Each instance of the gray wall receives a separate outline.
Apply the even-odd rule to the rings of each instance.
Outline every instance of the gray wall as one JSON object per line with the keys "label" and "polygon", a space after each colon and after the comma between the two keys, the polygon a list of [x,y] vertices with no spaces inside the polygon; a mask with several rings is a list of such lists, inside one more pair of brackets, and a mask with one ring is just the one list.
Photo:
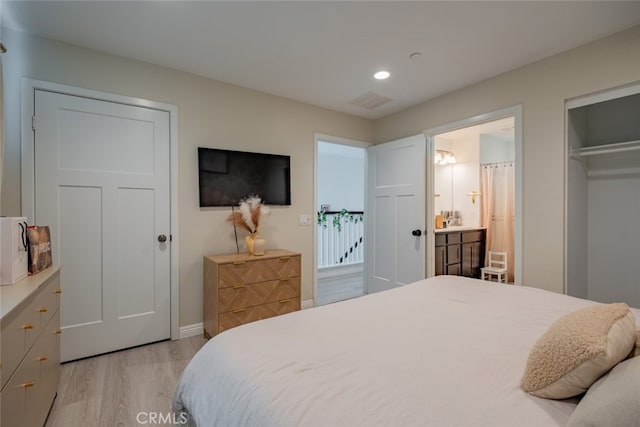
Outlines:
{"label": "gray wall", "polygon": [[571,98],[638,81],[640,76],[640,25],[631,29],[504,74],[458,91],[440,97],[394,115],[376,121],[374,129],[375,141],[382,142],[416,134],[421,131],[500,109],[521,104],[523,108],[523,264],[523,284],[559,292],[563,291],[564,269],[565,161],[565,100]]}
{"label": "gray wall", "polygon": [[204,78],[182,72],[28,35],[4,28],[2,36],[10,51],[4,57],[5,120],[6,132],[4,179],[2,185],[2,215],[17,216],[21,210],[20,187],[20,86],[23,77],[146,99],[177,105],[179,110],[179,151],[180,325],[191,325],[202,321],[202,256],[208,254],[232,252],[236,250],[232,227],[224,220],[230,211],[225,208],[200,209],[198,198],[197,148],[201,146],[291,155],[292,207],[274,208],[260,231],[272,249],[278,247],[301,252],[303,261],[303,301],[313,298],[313,227],[301,227],[297,225],[298,214],[314,212],[313,184],[314,132],[370,142],[373,126],[371,121]]}
{"label": "gray wall", "polygon": [[201,322],[202,255],[233,251],[235,247],[229,227],[224,220],[228,211],[198,209],[196,147],[205,146],[290,154],[292,158],[293,206],[274,210],[263,233],[271,245],[301,251],[303,255],[303,300],[312,298],[312,227],[297,227],[297,214],[313,214],[313,132],[358,140],[384,142],[420,133],[427,129],[518,104],[523,105],[523,201],[523,282],[527,285],[562,293],[564,276],[565,153],[565,100],[586,94],[637,81],[640,77],[640,25],[628,30],[443,96],[375,122],[310,106],[173,70],[6,30],[2,40],[11,48],[4,58],[6,139],[2,207],[4,216],[20,214],[20,140],[19,133],[20,77],[26,77],[175,104],[179,109],[179,153],[181,326]]}

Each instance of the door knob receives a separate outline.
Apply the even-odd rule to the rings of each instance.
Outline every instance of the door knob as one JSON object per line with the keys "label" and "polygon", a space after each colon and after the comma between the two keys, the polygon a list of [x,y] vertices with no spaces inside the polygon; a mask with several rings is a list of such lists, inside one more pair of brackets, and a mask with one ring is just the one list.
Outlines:
{"label": "door knob", "polygon": [[414,230],[410,233],[414,236],[420,236],[422,235],[422,231],[419,229],[415,230]]}
{"label": "door knob", "polygon": [[166,242],[167,238],[166,235],[162,234],[160,235],[159,235],[157,239],[158,239],[158,241],[162,243],[165,242]]}

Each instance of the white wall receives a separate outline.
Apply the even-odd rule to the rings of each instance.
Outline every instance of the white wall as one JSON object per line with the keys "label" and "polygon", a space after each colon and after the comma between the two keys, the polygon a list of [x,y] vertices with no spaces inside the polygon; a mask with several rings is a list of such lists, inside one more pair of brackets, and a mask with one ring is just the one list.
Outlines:
{"label": "white wall", "polygon": [[640,177],[636,176],[626,177],[609,176],[598,179],[590,178],[587,185],[588,199],[588,252],[586,269],[588,269],[588,298],[596,301],[607,302],[624,302],[634,307],[640,307],[640,266],[637,247],[640,240],[640,228],[638,224],[638,213],[640,213]]}
{"label": "white wall", "polygon": [[563,292],[564,270],[564,255],[565,175],[565,118],[564,103],[567,99],[637,81],[640,77],[640,25],[592,43],[526,66],[432,100],[375,122],[374,133],[376,143],[394,140],[481,114],[520,104],[523,108],[523,284],[559,292]]}
{"label": "white wall", "polygon": [[515,160],[515,143],[513,134],[512,132],[510,138],[501,137],[491,134],[480,134],[480,162],[481,164],[506,162]]}
{"label": "white wall", "polygon": [[2,203],[2,215],[17,216],[21,210],[20,187],[20,86],[23,77],[163,102],[177,105],[179,110],[179,179],[180,326],[202,322],[202,256],[209,254],[236,252],[233,231],[225,219],[230,211],[225,208],[198,208],[197,146],[287,154],[291,156],[292,207],[273,208],[261,231],[271,248],[279,247],[301,252],[303,261],[302,280],[302,300],[312,299],[313,289],[313,228],[297,226],[298,214],[314,214],[313,170],[316,132],[357,140],[369,141],[373,139],[371,121],[246,89],[178,71],[20,33],[4,28],[2,34],[9,51],[3,58],[5,77],[4,85],[6,138]]}
{"label": "white wall", "polygon": [[264,230],[270,244],[301,251],[303,255],[303,300],[312,297],[312,228],[296,226],[298,213],[313,213],[313,172],[314,132],[379,143],[421,133],[425,130],[507,107],[523,104],[523,204],[523,280],[526,285],[562,292],[563,286],[565,179],[565,138],[564,103],[566,99],[638,81],[640,74],[640,25],[628,30],[451,93],[374,122],[338,113],[181,72],[3,29],[3,41],[10,50],[3,58],[5,77],[5,154],[2,205],[2,215],[20,215],[20,78],[25,77],[176,104],[179,109],[179,165],[181,326],[202,321],[202,255],[234,251],[232,232],[224,220],[228,212],[222,209],[198,209],[196,147],[202,146],[287,153],[292,156],[292,187],[293,205],[289,208],[275,209]]}
{"label": "white wall", "polygon": [[[588,298],[588,258],[588,191],[586,167],[577,159],[569,158],[567,168],[567,239],[566,294],[582,298]],[[568,114],[567,133],[568,147],[577,148],[584,146],[586,139],[586,109],[575,109]]]}
{"label": "white wall", "polygon": [[353,211],[364,211],[365,169],[365,160],[366,150],[362,148],[318,141],[318,174],[318,205],[329,204],[332,211],[338,211],[342,209]]}

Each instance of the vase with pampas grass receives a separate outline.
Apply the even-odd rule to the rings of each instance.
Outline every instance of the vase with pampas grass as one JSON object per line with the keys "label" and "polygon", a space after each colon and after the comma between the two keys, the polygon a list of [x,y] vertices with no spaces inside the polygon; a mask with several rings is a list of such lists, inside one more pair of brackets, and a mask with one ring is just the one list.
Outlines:
{"label": "vase with pampas grass", "polygon": [[[269,208],[262,204],[261,198],[257,196],[249,196],[239,202],[239,207],[238,211],[233,211],[226,220],[234,225],[234,230],[239,227],[248,231],[249,235],[245,237],[246,248],[249,255],[264,255],[266,243],[264,239],[258,236],[258,228],[262,217],[269,214]],[[237,231],[236,233],[236,244],[237,242]]]}

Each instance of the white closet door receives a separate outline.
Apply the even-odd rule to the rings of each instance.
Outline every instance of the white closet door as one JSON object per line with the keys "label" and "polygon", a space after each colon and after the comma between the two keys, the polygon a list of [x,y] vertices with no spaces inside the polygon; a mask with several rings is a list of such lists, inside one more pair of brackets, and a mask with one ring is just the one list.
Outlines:
{"label": "white closet door", "polygon": [[61,281],[63,292],[61,302],[61,323],[63,331],[61,345],[62,360],[66,361],[165,339],[170,337],[170,271],[169,114],[162,111],[37,90],[35,98],[35,220],[38,225],[50,225],[54,262],[62,264]]}

